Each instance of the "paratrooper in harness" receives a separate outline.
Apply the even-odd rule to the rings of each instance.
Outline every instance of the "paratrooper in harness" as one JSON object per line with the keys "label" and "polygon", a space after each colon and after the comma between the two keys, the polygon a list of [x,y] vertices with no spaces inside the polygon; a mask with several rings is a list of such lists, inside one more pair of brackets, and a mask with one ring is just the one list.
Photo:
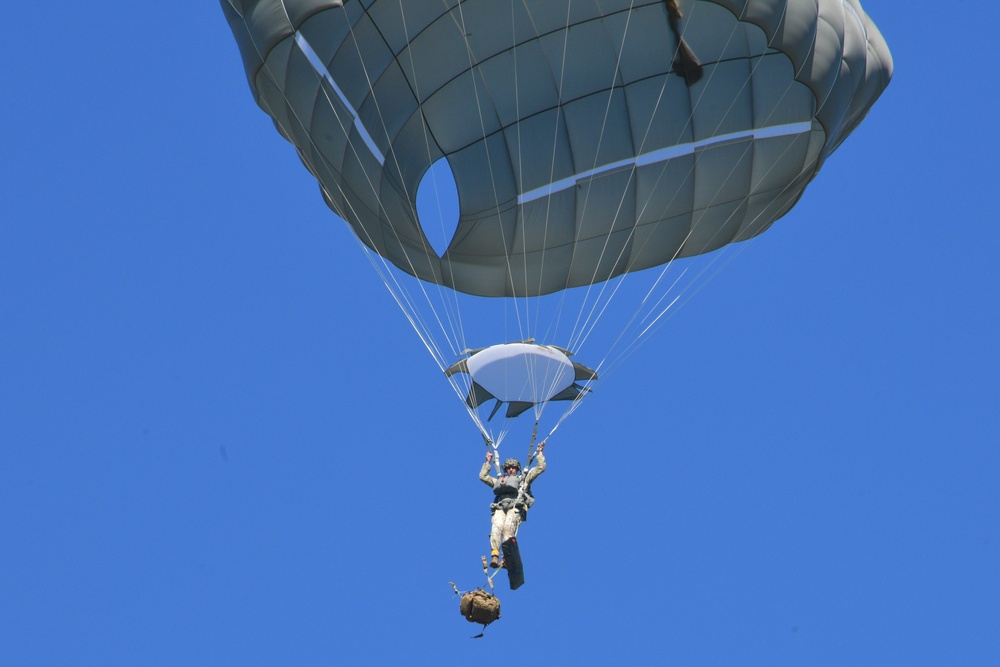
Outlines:
{"label": "paratrooper in harness", "polygon": [[493,456],[493,451],[488,451],[479,476],[481,481],[491,487],[494,493],[494,499],[490,506],[492,513],[492,523],[490,537],[491,554],[490,567],[500,568],[500,552],[503,544],[516,536],[519,525],[527,517],[527,511],[535,501],[531,493],[531,483],[546,470],[546,463],[543,451],[545,444],[544,440],[537,447],[534,457],[537,462],[535,466],[522,473],[520,461],[511,457],[503,463],[502,473],[497,477],[490,476],[490,466]]}

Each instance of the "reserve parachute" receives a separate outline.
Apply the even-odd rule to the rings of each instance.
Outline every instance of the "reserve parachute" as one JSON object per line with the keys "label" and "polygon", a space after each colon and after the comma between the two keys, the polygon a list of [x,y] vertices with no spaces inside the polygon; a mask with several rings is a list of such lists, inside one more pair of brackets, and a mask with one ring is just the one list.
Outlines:
{"label": "reserve parachute", "polygon": [[[519,363],[527,370],[513,384],[537,387],[507,399],[508,413],[534,408],[536,417],[559,394],[572,411],[610,360],[623,357],[678,300],[678,259],[711,253],[756,236],[789,211],[833,151],[853,131],[891,80],[892,60],[882,35],[855,0],[222,0],[255,98],[319,183],[325,203],[350,225],[397,302],[486,435],[485,418],[475,414],[487,395],[505,402],[468,371],[478,365],[470,350],[521,342],[522,348],[503,347],[481,365],[510,371]],[[418,193],[430,178],[455,195],[453,207],[418,206]],[[614,320],[607,346],[593,354],[590,337],[598,321]],[[583,354],[589,372],[579,378],[552,350]],[[616,305],[624,293],[631,305]]]}

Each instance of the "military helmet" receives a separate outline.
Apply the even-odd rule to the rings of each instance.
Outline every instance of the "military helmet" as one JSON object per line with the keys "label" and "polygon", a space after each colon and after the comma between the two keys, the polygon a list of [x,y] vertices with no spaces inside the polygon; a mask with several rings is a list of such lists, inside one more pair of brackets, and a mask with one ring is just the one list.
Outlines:
{"label": "military helmet", "polygon": [[502,468],[505,470],[509,467],[513,467],[520,471],[521,469],[521,464],[517,459],[513,458],[509,458],[504,461]]}

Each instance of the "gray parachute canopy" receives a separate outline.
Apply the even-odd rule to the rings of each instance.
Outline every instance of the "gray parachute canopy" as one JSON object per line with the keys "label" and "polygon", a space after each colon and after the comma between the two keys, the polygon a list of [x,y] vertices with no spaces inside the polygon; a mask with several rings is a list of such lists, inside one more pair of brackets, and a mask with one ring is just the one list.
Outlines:
{"label": "gray parachute canopy", "polygon": [[[892,59],[881,35],[856,0],[610,0],[584,2],[567,0],[220,0],[240,47],[253,95],[319,182],[327,203],[371,249],[418,278],[481,296],[534,296],[597,282],[758,235],[793,206],[827,157],[860,122],[891,79]],[[432,165],[444,157],[451,167],[460,203],[460,217],[451,243],[441,257],[432,249],[416,210],[417,187]],[[678,18],[671,28],[670,3],[680,10],[679,31],[704,69],[697,81],[675,72]]]}

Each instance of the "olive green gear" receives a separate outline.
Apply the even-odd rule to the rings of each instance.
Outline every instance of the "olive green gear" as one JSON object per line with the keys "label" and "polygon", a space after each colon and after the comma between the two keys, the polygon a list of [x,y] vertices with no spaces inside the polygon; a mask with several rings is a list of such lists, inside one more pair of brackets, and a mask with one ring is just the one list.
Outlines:
{"label": "olive green gear", "polygon": [[517,459],[513,458],[509,458],[503,462],[502,470],[506,470],[509,467],[515,467],[519,472],[521,469],[521,464]]}

